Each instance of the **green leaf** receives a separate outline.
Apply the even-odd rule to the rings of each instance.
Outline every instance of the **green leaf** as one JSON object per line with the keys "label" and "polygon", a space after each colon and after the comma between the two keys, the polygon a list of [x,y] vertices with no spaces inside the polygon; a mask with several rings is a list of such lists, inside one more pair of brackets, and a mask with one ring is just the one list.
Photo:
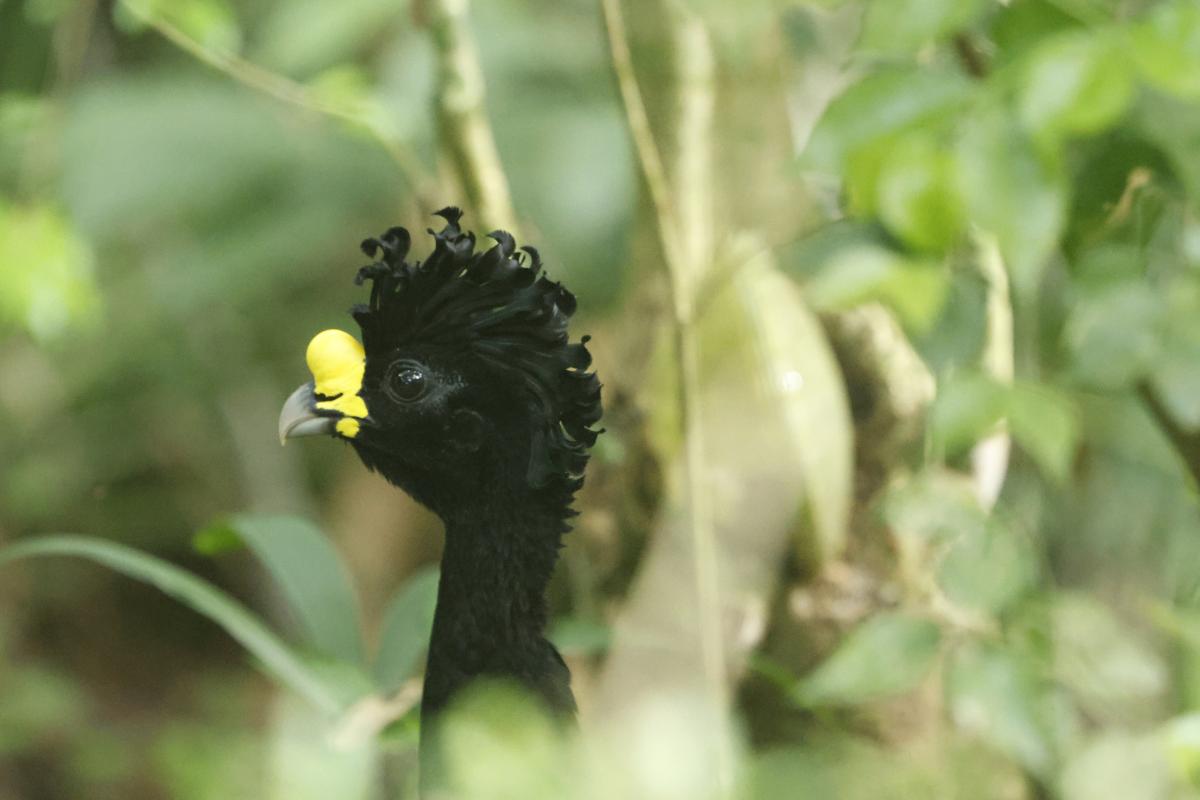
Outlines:
{"label": "green leaf", "polygon": [[555,620],[548,635],[549,639],[563,655],[592,655],[605,652],[611,646],[612,632],[608,626],[590,620],[573,617],[564,617]]}
{"label": "green leaf", "polygon": [[994,432],[1008,411],[1008,387],[981,373],[965,372],[951,375],[943,380],[929,416],[930,431],[934,440],[947,455],[953,456],[960,454],[986,436]]}
{"label": "green leaf", "polygon": [[1068,395],[1047,385],[1018,382],[1008,390],[1007,415],[1011,432],[1018,443],[1048,476],[1059,481],[1066,481],[1073,465],[1081,433],[1081,424],[1078,411]]}
{"label": "green leaf", "polygon": [[1133,96],[1134,83],[1125,48],[1115,37],[1091,32],[1072,32],[1057,36],[1040,46],[1031,56],[1020,87],[1019,114],[1023,124],[1037,138],[1053,139],[1065,135],[1095,133],[1108,127],[1126,110]]}
{"label": "green leaf", "polygon": [[895,535],[936,546],[950,543],[961,537],[983,538],[988,520],[977,499],[972,481],[965,475],[946,470],[930,469],[911,479],[899,482],[889,488],[882,506],[883,518]]}
{"label": "green leaf", "polygon": [[1155,86],[1185,99],[1200,99],[1200,6],[1193,0],[1175,0],[1159,4],[1153,9],[1145,21],[1135,27],[1132,32],[1133,57],[1138,68],[1145,79]]}
{"label": "green leaf", "polygon": [[375,682],[381,691],[387,693],[397,690],[413,673],[422,654],[428,646],[437,598],[439,573],[436,567],[427,567],[416,572],[406,581],[384,612],[380,642],[374,665]]}
{"label": "green leaf", "polygon": [[318,652],[330,658],[365,667],[358,604],[348,572],[338,553],[323,533],[311,523],[301,518],[245,514],[232,517],[221,526],[240,537],[263,564],[280,588],[302,627],[307,642]]}
{"label": "green leaf", "polygon": [[1003,612],[1024,595],[1033,584],[1036,573],[1035,556],[1029,542],[1016,531],[994,519],[986,518],[982,509],[977,509],[982,523],[966,526],[946,552],[937,571],[937,580],[947,598],[957,605],[994,615]]}
{"label": "green leaf", "polygon": [[903,693],[915,687],[926,675],[936,659],[941,641],[941,631],[937,624],[929,620],[894,612],[878,615],[866,621],[847,635],[836,651],[798,684],[793,693],[793,699],[804,706],[856,704],[881,697]]}
{"label": "green leaf", "polygon": [[1185,781],[1194,789],[1200,789],[1200,713],[1189,713],[1170,720],[1164,729],[1168,757],[1176,775]]}
{"label": "green leaf", "polygon": [[891,232],[915,248],[940,252],[949,248],[960,240],[965,228],[961,199],[954,177],[954,159],[934,137],[920,134],[905,136],[891,148],[880,167],[877,177],[875,206],[881,219]]}
{"label": "green leaf", "polygon": [[1085,710],[1096,717],[1127,722],[1153,714],[1154,705],[1168,689],[1168,672],[1163,660],[1138,634],[1097,601],[1083,594],[1064,594],[1057,597],[1050,611],[1055,638],[1054,665],[1056,676],[1074,695]]}
{"label": "green leaf", "polygon": [[160,21],[177,29],[206,49],[226,53],[234,53],[240,49],[242,36],[233,7],[224,0],[122,0],[113,8],[119,26],[130,32],[135,32],[145,25]]}
{"label": "green leaf", "polygon": [[873,0],[867,9],[860,49],[882,53],[908,53],[966,26],[987,7],[983,0]]}
{"label": "green leaf", "polygon": [[805,152],[806,160],[824,169],[840,172],[846,156],[869,144],[880,141],[926,121],[947,116],[954,109],[963,105],[970,95],[971,87],[965,78],[958,73],[928,69],[912,70],[884,70],[872,73],[848,89],[831,103],[816,127]]}
{"label": "green leaf", "polygon": [[1061,774],[1060,796],[1065,800],[1128,800],[1132,798],[1173,798],[1169,761],[1162,743],[1157,735],[1138,735],[1122,732],[1103,732],[1072,757]]}
{"label": "green leaf", "polygon": [[1003,109],[984,109],[970,119],[957,149],[959,190],[966,199],[967,210],[975,223],[995,236],[1013,279],[1013,285],[1019,297],[1029,297],[1038,286],[1047,259],[1055,247],[1066,217],[1066,190],[1059,170],[1041,158],[1025,135],[1012,121]]}
{"label": "green leaf", "polygon": [[1075,379],[1089,385],[1109,389],[1123,388],[1141,379],[1157,361],[1163,347],[1163,330],[1166,314],[1163,298],[1142,280],[1132,280],[1103,286],[1082,294],[1071,307],[1064,331],[1064,337],[1071,359],[1068,371]]}
{"label": "green leaf", "polygon": [[1045,705],[1032,671],[1019,663],[1011,653],[997,648],[968,644],[956,651],[948,666],[945,686],[946,700],[950,717],[959,729],[974,734],[1037,775],[1047,776],[1054,764],[1054,744],[1045,715]]}
{"label": "green leaf", "polygon": [[257,659],[266,673],[281,684],[298,693],[323,712],[336,713],[342,708],[337,694],[298,656],[274,633],[240,603],[212,585],[165,561],[133,549],[97,538],[74,535],[54,535],[23,541],[0,550],[0,564],[26,558],[48,556],[67,556],[84,558],[155,587],[218,624]]}
{"label": "green leaf", "polygon": [[927,331],[937,319],[948,290],[949,272],[937,261],[912,259],[884,247],[868,245],[854,245],[834,255],[805,287],[814,306],[825,311],[845,310],[872,301],[883,302],[895,311],[906,325],[918,332]]}
{"label": "green leaf", "polygon": [[94,320],[99,309],[100,299],[93,272],[93,254],[90,246],[55,208],[43,205],[21,206],[10,205],[0,198],[0,323],[18,324],[39,339],[50,339]]}

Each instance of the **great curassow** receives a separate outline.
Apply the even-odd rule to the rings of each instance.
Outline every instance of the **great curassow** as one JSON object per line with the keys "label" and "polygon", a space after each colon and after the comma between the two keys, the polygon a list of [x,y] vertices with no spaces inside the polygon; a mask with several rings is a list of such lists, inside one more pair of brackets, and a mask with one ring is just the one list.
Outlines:
{"label": "great curassow", "polygon": [[280,439],[327,434],[349,441],[365,465],[439,515],[446,528],[435,617],[429,646],[422,705],[421,784],[438,761],[427,733],[452,696],[478,676],[514,680],[540,698],[557,715],[570,718],[576,710],[567,665],[543,634],[548,615],[544,596],[572,510],[601,414],[600,385],[585,343],[569,343],[567,327],[577,303],[568,289],[544,276],[538,252],[530,246],[517,250],[510,234],[493,231],[494,247],[476,253],[474,235],[459,229],[460,210],[448,207],[438,213],[447,223],[435,236],[435,251],[423,262],[405,261],[412,241],[407,230],[397,227],[362,243],[363,252],[378,260],[359,271],[355,282],[371,281],[370,301],[351,310],[362,331],[362,344],[341,330],[320,332],[308,345],[307,360],[313,379],[288,397],[279,420]]}

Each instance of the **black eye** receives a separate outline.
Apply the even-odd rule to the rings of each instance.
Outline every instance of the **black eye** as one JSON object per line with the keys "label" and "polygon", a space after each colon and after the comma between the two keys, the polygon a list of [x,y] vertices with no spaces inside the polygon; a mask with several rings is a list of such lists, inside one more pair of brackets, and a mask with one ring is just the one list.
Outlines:
{"label": "black eye", "polygon": [[387,385],[388,394],[394,399],[401,402],[411,402],[419,399],[425,394],[428,382],[424,370],[418,365],[410,363],[401,363],[392,367]]}

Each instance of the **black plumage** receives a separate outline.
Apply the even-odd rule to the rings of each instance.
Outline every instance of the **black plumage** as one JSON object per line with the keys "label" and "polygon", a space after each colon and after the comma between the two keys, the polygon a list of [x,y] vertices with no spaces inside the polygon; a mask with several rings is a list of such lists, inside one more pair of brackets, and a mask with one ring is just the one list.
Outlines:
{"label": "black plumage", "polygon": [[[582,479],[601,414],[600,386],[585,342],[570,343],[567,323],[577,307],[574,296],[563,286],[546,278],[536,249],[518,249],[509,233],[493,232],[494,246],[478,252],[474,235],[460,230],[458,208],[439,211],[447,224],[435,236],[435,250],[423,261],[406,261],[412,240],[407,230],[398,227],[363,243],[363,251],[377,260],[359,270],[357,281],[371,283],[370,300],[351,311],[361,328],[365,357],[359,394],[368,409],[353,435],[345,436],[366,465],[434,511],[445,522],[446,536],[436,614],[429,649],[422,709],[422,768],[429,771],[436,758],[425,734],[456,692],[481,675],[517,681],[539,697],[551,711],[569,718],[575,709],[567,666],[543,634],[548,615],[544,596],[572,510],[570,505]],[[338,416],[336,411],[320,410],[319,385],[315,414]]]}

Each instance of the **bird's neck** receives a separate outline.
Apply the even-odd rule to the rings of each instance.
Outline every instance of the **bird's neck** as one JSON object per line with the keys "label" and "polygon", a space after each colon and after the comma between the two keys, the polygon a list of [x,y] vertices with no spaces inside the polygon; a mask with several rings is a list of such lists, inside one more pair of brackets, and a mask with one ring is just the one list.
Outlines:
{"label": "bird's neck", "polygon": [[568,674],[560,659],[543,635],[548,613],[544,593],[553,571],[565,525],[566,509],[519,510],[520,504],[491,503],[484,507],[448,516],[437,607],[430,644],[422,711],[425,720],[440,711],[455,692],[477,677],[514,680],[544,699],[555,712],[573,710]]}

